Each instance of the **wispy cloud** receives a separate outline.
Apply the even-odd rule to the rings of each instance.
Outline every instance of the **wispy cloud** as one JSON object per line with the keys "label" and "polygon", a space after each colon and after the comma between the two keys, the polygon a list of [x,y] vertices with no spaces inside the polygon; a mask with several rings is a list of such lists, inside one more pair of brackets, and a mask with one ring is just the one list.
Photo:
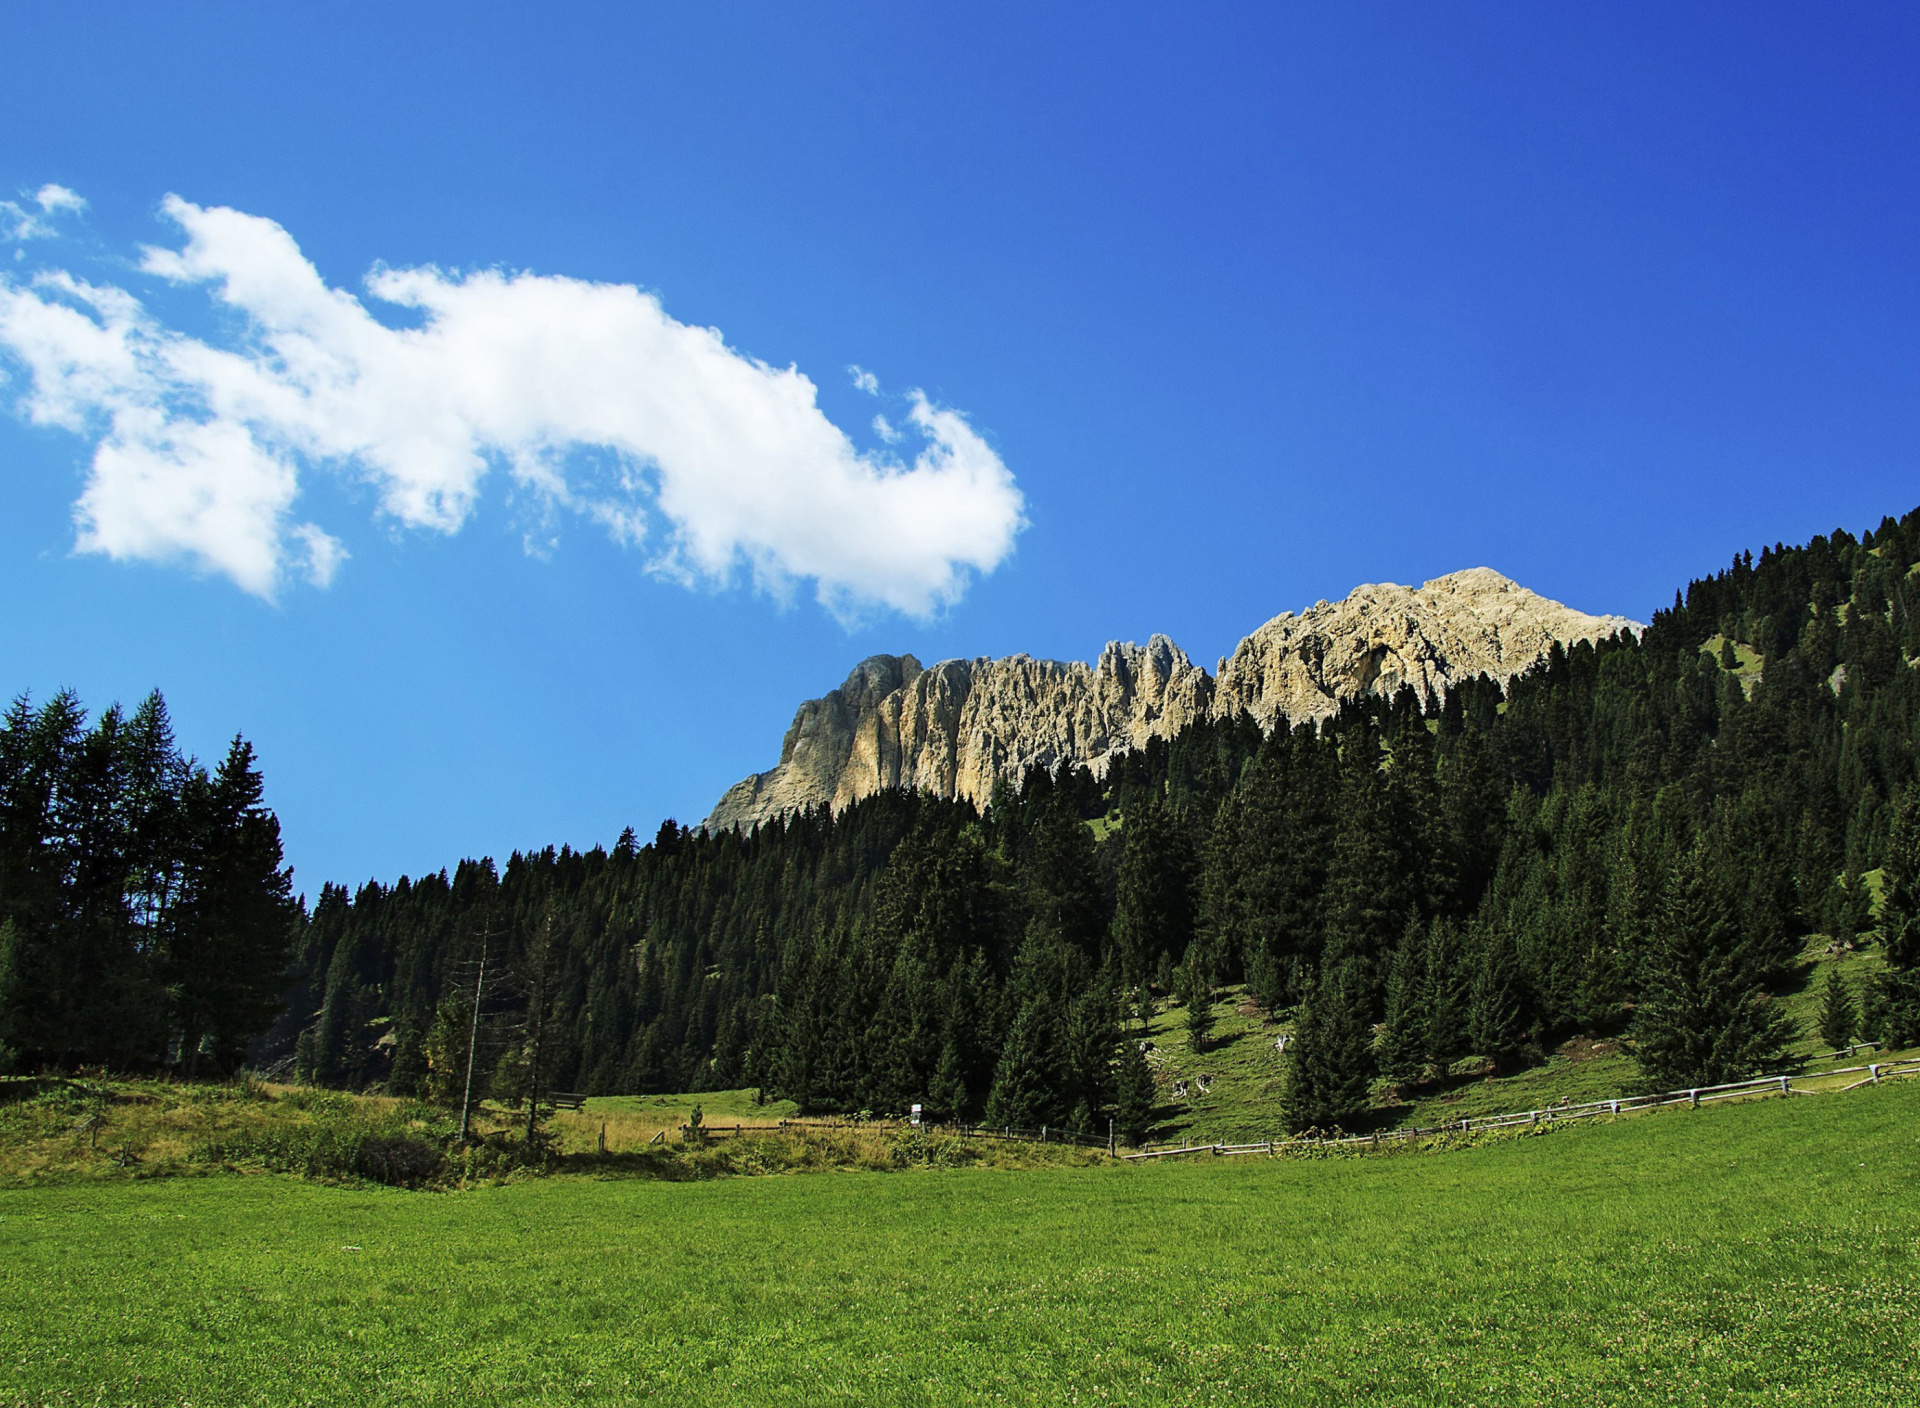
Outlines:
{"label": "wispy cloud", "polygon": [[[292,577],[325,585],[347,557],[336,538],[294,514],[302,477],[324,467],[371,484],[383,514],[408,527],[451,534],[469,519],[492,467],[556,510],[575,511],[625,545],[645,545],[650,568],[688,582],[724,582],[743,567],[759,587],[782,596],[804,580],[842,616],[882,606],[921,616],[959,598],[971,577],[1003,562],[1024,522],[1022,497],[1003,461],[958,412],[912,394],[905,417],[922,442],[912,459],[860,451],[817,407],[815,385],[795,368],[777,369],[727,346],[718,330],[682,325],[639,288],[523,273],[375,267],[365,282],[370,298],[417,314],[417,327],[388,328],[353,293],[327,286],[284,228],[265,218],[168,197],[163,212],[185,235],[183,247],[145,249],[143,271],[178,285],[203,287],[242,327],[216,344],[165,327],[132,292],[53,269],[25,282],[0,278],[0,347],[28,371],[24,414],[94,440],[90,475],[75,509],[79,548],[123,559],[187,562],[270,598]],[[73,193],[49,186],[35,198],[44,213],[78,205]]]}
{"label": "wispy cloud", "polygon": [[0,201],[0,239],[16,241],[50,237],[59,233],[51,217],[84,210],[86,202],[70,189],[50,182],[25,198],[35,209],[14,201]]}

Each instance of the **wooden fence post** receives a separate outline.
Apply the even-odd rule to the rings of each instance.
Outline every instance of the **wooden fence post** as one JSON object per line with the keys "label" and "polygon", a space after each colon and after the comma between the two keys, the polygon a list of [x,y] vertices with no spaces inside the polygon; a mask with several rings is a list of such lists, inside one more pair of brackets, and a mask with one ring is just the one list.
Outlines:
{"label": "wooden fence post", "polygon": [[1699,1097],[1700,1093],[1698,1089],[1694,1089],[1689,1091],[1692,1108],[1697,1108],[1699,1104]]}

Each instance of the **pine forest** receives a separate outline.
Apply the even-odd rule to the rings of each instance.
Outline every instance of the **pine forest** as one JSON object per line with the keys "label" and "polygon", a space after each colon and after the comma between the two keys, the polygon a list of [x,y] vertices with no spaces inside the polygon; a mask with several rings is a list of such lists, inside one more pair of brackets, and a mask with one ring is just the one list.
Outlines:
{"label": "pine forest", "polygon": [[1484,677],[1439,697],[1363,695],[1331,719],[1263,733],[1251,720],[1197,726],[1093,774],[1033,772],[985,808],[900,791],[738,832],[706,834],[668,822],[644,845],[629,830],[609,849],[543,851],[294,900],[250,748],[241,740],[213,773],[177,754],[157,695],[128,717],[109,709],[90,727],[73,696],[15,703],[0,731],[0,1058],[15,1067],[276,1068],[315,1083],[452,1099],[470,1067],[496,1095],[757,1089],[815,1112],[930,1113],[1000,1125],[1139,1130],[1152,1092],[1137,1047],[1144,1012],[1185,1003],[1196,1046],[1205,1042],[1206,993],[1232,983],[1292,1022],[1284,1121],[1291,1129],[1355,1128],[1377,1078],[1416,1083],[1468,1055],[1509,1067],[1576,1033],[1622,1037],[1653,1088],[1728,1081],[1774,1069],[1796,1034],[1772,996],[1810,933],[1884,949],[1888,967],[1859,1004],[1831,994],[1825,1023],[1899,1044],[1920,1043],[1920,618],[1920,509],[1871,531],[1764,550],[1690,586],[1643,631],[1553,653],[1504,687]]}

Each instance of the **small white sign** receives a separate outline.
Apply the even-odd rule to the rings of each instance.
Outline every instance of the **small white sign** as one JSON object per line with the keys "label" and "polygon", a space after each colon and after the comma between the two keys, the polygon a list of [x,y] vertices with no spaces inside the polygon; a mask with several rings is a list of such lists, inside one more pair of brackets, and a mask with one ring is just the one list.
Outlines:
{"label": "small white sign", "polygon": [[914,1125],[920,1125],[922,1121],[922,1105],[918,1103],[910,1105],[910,1122]]}

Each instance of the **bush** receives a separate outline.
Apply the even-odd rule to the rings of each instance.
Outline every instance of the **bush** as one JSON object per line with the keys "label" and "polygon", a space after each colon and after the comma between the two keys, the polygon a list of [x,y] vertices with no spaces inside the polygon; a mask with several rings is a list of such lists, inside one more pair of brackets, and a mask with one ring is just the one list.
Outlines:
{"label": "bush", "polygon": [[440,1149],[412,1136],[374,1134],[361,1138],[354,1160],[355,1170],[363,1177],[375,1182],[398,1187],[418,1187],[438,1179],[446,1167],[446,1158]]}
{"label": "bush", "polygon": [[203,1141],[193,1150],[196,1161],[220,1165],[253,1164],[274,1171],[321,1179],[359,1178],[395,1187],[417,1188],[439,1182],[447,1170],[447,1159],[442,1149],[411,1133],[351,1126],[318,1125],[233,1132]]}

